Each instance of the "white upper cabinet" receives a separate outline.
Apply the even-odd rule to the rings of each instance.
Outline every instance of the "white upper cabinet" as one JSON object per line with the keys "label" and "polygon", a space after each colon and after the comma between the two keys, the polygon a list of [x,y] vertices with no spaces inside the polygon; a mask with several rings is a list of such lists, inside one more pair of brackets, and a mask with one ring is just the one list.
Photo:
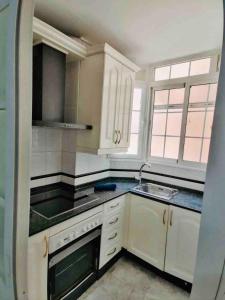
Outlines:
{"label": "white upper cabinet", "polygon": [[198,241],[201,215],[197,213],[184,209],[170,206],[170,219],[168,225],[168,232],[166,254],[165,267],[165,271],[177,277],[189,282],[193,282],[194,271],[196,260]]}
{"label": "white upper cabinet", "polygon": [[[129,136],[131,117],[131,107],[133,94],[135,73],[140,69],[138,67],[108,45],[103,45],[90,48],[86,59],[80,62],[80,68],[77,74],[79,77],[79,91],[78,95],[69,95],[70,98],[77,97],[76,118],[76,122],[93,125],[93,129],[87,132],[77,132],[77,151],[99,154],[107,154],[119,152],[126,152],[129,145]],[[76,74],[72,80],[76,81]],[[76,69],[75,64],[73,69]]]}
{"label": "white upper cabinet", "polygon": [[167,229],[168,211],[168,205],[167,205],[138,196],[134,195],[130,195],[130,211],[129,222],[128,245],[128,251],[134,254],[145,261],[158,268],[162,271],[164,268],[164,264],[166,244]]}

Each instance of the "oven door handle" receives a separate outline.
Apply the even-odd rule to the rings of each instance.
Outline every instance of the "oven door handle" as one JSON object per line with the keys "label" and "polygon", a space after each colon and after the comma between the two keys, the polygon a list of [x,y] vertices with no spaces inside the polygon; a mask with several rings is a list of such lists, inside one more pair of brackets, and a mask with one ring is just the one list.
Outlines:
{"label": "oven door handle", "polygon": [[101,229],[96,229],[96,230],[86,236],[73,244],[64,250],[53,256],[49,261],[49,269],[56,265],[58,263],[66,257],[73,253],[75,251],[79,249],[90,242],[95,239],[101,235]]}

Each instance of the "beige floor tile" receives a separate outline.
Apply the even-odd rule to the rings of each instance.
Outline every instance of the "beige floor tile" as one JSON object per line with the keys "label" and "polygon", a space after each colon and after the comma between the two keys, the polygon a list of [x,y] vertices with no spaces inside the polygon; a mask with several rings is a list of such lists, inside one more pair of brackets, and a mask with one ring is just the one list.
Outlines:
{"label": "beige floor tile", "polygon": [[189,300],[189,294],[180,288],[169,282],[163,279],[154,273],[133,261],[126,258],[121,258],[107,273],[90,287],[79,299],[82,300]]}

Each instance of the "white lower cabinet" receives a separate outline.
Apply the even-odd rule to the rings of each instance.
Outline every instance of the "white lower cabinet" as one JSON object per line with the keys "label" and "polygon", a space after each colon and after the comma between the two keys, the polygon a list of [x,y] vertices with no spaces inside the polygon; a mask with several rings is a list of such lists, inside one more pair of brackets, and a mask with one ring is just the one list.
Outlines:
{"label": "white lower cabinet", "polygon": [[161,270],[163,270],[179,278],[192,283],[193,281],[194,271],[197,253],[197,249],[201,214],[189,210],[163,204],[149,199],[134,195],[130,195],[129,223],[128,227],[127,250],[147,262]]}
{"label": "white lower cabinet", "polygon": [[121,250],[123,241],[124,210],[125,202],[125,195],[124,195],[106,203],[104,206],[104,216],[102,228],[101,242],[100,253],[100,259],[99,268],[101,268],[117,254]]}
{"label": "white lower cabinet", "polygon": [[167,244],[166,250],[165,271],[177,277],[189,282],[193,282],[194,271],[197,253],[198,239],[199,235],[200,223],[201,214],[197,213],[184,209],[176,207],[170,206],[170,219],[168,223],[168,227]]}
{"label": "white lower cabinet", "polygon": [[162,204],[158,202],[138,196],[132,194],[130,197],[130,211],[129,220],[128,241],[127,243],[128,251],[134,254],[140,258],[161,270],[165,269],[164,268],[164,264],[166,244],[167,229],[168,211],[168,205]]}
{"label": "white lower cabinet", "polygon": [[28,242],[28,300],[47,300],[47,285],[48,277],[47,279],[48,269],[48,234],[47,230],[29,237]]}

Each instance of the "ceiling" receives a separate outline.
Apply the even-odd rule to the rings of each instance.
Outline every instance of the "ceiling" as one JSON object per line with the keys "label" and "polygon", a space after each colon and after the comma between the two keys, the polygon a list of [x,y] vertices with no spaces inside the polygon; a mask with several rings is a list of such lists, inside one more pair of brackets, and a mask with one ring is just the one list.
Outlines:
{"label": "ceiling", "polygon": [[35,15],[45,21],[68,34],[78,36],[82,36],[90,40],[95,43],[100,43],[107,42],[135,62],[142,66],[155,62],[184,56],[214,49],[220,48],[222,43],[223,15],[223,0],[36,0]]}

